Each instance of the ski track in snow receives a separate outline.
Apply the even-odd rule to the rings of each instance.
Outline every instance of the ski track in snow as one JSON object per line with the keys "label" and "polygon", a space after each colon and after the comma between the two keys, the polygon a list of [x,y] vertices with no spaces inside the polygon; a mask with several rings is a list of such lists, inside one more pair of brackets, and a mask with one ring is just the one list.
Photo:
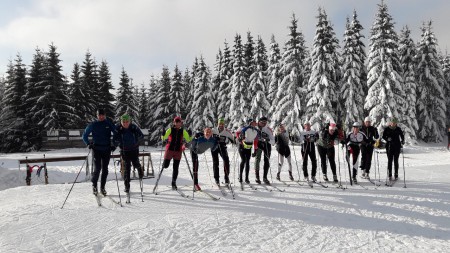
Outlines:
{"label": "ski track in snow", "polygon": [[[0,192],[0,230],[0,252],[225,252],[444,252],[450,245],[450,153],[442,148],[430,146],[414,146],[405,148],[406,189],[403,180],[402,159],[400,155],[400,180],[392,187],[384,187],[385,175],[380,178],[382,186],[377,188],[371,183],[361,179],[360,183],[370,189],[368,190],[343,182],[349,189],[342,190],[329,183],[326,189],[316,185],[312,188],[293,184],[288,187],[276,181],[275,185],[286,192],[267,191],[256,185],[257,192],[247,187],[242,191],[234,184],[237,199],[233,200],[228,190],[225,198],[218,188],[211,185],[204,159],[200,160],[200,182],[205,190],[222,199],[214,201],[204,194],[195,193],[194,200],[181,197],[178,193],[167,189],[171,179],[171,166],[165,170],[161,178],[159,195],[151,194],[156,179],[144,179],[144,201],[142,203],[138,179],[131,182],[131,204],[126,204],[123,183],[119,181],[123,208],[106,198],[101,196],[102,207],[98,207],[91,190],[91,185],[82,174],[62,210],[61,206],[82,163],[48,164],[50,185],[45,185],[33,173],[32,186],[24,186],[25,170],[17,171],[17,160],[26,154],[0,154],[0,182],[3,186]],[[180,167],[178,184],[185,194],[192,196],[192,184],[184,158]],[[113,199],[119,200],[113,167],[111,163],[106,189]],[[156,149],[151,149],[155,173],[158,173],[160,152]],[[380,173],[386,175],[386,154],[379,153]],[[272,173],[276,173],[277,153],[273,152],[271,160]],[[341,159],[342,180],[349,178],[345,173],[346,165]],[[47,155],[69,155],[64,151],[51,151]],[[282,181],[287,179],[287,167],[282,167]],[[70,149],[69,153],[83,154],[84,149]],[[230,180],[237,182],[233,163]],[[296,180],[298,175],[294,160],[293,169]],[[34,153],[25,155],[38,157],[42,153]],[[297,160],[301,175],[301,160]],[[249,178],[254,182],[253,170]],[[235,149],[230,148],[230,159]],[[371,176],[375,170],[373,162]],[[207,163],[212,166],[211,157]]]}

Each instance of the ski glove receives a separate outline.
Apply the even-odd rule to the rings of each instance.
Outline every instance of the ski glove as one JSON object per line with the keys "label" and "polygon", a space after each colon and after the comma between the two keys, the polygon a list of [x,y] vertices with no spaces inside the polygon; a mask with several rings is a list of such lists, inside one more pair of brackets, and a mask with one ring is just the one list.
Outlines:
{"label": "ski glove", "polygon": [[93,143],[90,143],[86,146],[90,149],[93,149],[94,145]]}
{"label": "ski glove", "polygon": [[115,151],[117,147],[113,145],[111,145],[111,152],[114,152]]}
{"label": "ski glove", "polygon": [[253,152],[251,156],[254,157],[256,157],[257,153],[256,155],[256,151],[254,152]]}

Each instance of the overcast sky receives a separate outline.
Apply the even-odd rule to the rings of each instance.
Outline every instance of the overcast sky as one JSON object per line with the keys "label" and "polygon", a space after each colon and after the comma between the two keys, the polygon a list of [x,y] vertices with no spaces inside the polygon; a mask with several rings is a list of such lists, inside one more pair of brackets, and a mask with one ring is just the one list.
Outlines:
{"label": "overcast sky", "polygon": [[[88,49],[98,62],[105,60],[109,63],[114,85],[117,86],[122,66],[136,84],[147,83],[151,74],[160,74],[163,65],[167,65],[171,72],[176,63],[183,70],[191,66],[196,56],[202,55],[211,67],[219,48],[223,48],[224,40],[228,41],[230,48],[234,43],[234,35],[239,32],[246,41],[246,34],[249,30],[255,38],[260,35],[268,47],[272,33],[282,48],[286,39],[292,14],[296,15],[299,20],[299,27],[305,36],[307,47],[311,46],[315,31],[317,11],[319,6],[324,8],[333,24],[337,37],[341,41],[345,26],[346,17],[352,15],[353,10],[357,11],[361,23],[364,27],[363,34],[368,38],[380,0],[191,0],[22,0],[18,1],[0,1],[0,75],[4,75],[9,60],[14,60],[19,52],[26,65],[30,65],[32,57],[37,47],[47,51],[49,43],[53,43],[57,46],[65,75],[70,75],[74,63],[82,63]],[[424,21],[434,20],[433,26],[440,48],[445,51],[450,46],[450,14],[450,0],[386,0],[390,13],[394,19],[396,31],[400,31],[404,25],[408,25],[412,31],[413,39],[418,40],[420,36],[420,27]]]}

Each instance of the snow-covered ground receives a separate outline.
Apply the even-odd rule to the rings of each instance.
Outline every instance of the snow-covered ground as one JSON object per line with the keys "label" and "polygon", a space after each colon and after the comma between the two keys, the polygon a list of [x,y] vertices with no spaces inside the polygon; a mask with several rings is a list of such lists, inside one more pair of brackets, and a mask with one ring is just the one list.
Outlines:
{"label": "snow-covered ground", "polygon": [[[348,190],[339,189],[330,183],[327,189],[315,184],[313,188],[292,183],[288,187],[279,182],[274,184],[286,192],[267,191],[260,187],[256,191],[246,188],[243,192],[235,185],[236,199],[232,200],[231,193],[224,197],[219,190],[211,186],[212,169],[206,167],[204,157],[200,157],[200,182],[206,191],[222,199],[214,201],[204,194],[196,193],[194,200],[183,198],[176,192],[169,189],[172,171],[171,166],[164,172],[160,182],[159,195],[151,194],[156,179],[144,179],[144,194],[142,203],[137,179],[131,182],[131,204],[125,204],[121,207],[106,198],[102,198],[103,207],[98,207],[89,182],[85,182],[85,174],[83,170],[73,189],[63,209],[62,205],[83,162],[48,163],[50,185],[44,185],[42,175],[38,178],[33,171],[32,186],[25,186],[25,168],[18,169],[18,159],[42,157],[43,153],[11,154],[0,154],[0,252],[428,252],[447,252],[450,246],[450,152],[441,146],[422,144],[405,148],[406,189],[403,180],[402,159],[400,158],[401,180],[391,188],[383,185],[377,188],[361,178],[361,184],[369,189],[348,185]],[[178,184],[186,194],[192,195],[192,183],[184,159],[181,164]],[[46,157],[87,155],[86,148],[46,152]],[[106,188],[112,198],[119,199],[112,163]],[[151,151],[156,174],[159,168],[161,154],[158,149],[145,148]],[[380,172],[384,181],[386,173],[386,154],[379,154]],[[343,181],[348,177],[347,167],[340,158],[340,165]],[[271,162],[273,178],[275,174],[277,152],[273,151]],[[282,179],[287,180],[287,167],[282,169]],[[123,203],[123,181],[118,181]],[[234,164],[231,173],[238,182]],[[300,151],[295,149],[300,168]],[[234,151],[230,146],[230,158],[233,159]],[[208,166],[212,165],[211,158],[208,153]],[[294,176],[298,178],[297,169],[294,165]],[[371,176],[375,177],[376,169],[372,169]],[[251,181],[255,180],[252,172]]]}

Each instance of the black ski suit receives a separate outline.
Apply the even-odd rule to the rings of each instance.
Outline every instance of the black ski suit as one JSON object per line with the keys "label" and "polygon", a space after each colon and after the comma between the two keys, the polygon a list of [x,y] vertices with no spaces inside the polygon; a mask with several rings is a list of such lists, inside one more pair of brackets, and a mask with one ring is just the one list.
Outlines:
{"label": "black ski suit", "polygon": [[388,173],[389,177],[392,177],[392,162],[394,162],[394,165],[395,169],[394,174],[395,178],[398,178],[398,172],[399,166],[398,159],[401,151],[402,145],[403,145],[405,140],[403,132],[400,128],[396,126],[394,128],[389,126],[385,128],[383,134],[382,139],[386,141],[386,148],[388,160]]}
{"label": "black ski suit", "polygon": [[361,170],[367,172],[365,173],[369,174],[371,165],[373,152],[374,150],[374,145],[379,136],[377,128],[370,126],[369,127],[363,126],[361,130],[361,132],[365,134],[367,138],[367,142],[365,144],[361,145]]}

